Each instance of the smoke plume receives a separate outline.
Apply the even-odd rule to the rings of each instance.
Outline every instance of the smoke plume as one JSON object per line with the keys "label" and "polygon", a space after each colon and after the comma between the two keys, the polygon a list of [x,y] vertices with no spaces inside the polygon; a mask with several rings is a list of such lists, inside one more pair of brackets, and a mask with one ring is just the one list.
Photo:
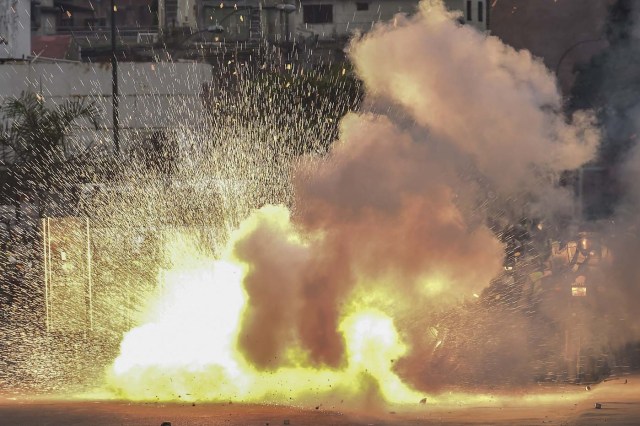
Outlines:
{"label": "smoke plume", "polygon": [[[498,200],[520,201],[520,212],[564,209],[570,205],[570,195],[557,187],[557,177],[561,171],[578,167],[593,156],[599,138],[590,113],[579,111],[568,119],[561,113],[562,101],[552,74],[526,51],[516,51],[496,39],[459,24],[439,2],[426,1],[414,17],[397,16],[393,23],[382,25],[350,45],[350,56],[367,89],[369,111],[346,116],[342,123],[340,137],[326,158],[309,160],[297,169],[294,179],[294,214],[274,221],[269,209],[257,214],[257,224],[235,247],[235,255],[250,267],[245,281],[249,305],[242,326],[240,346],[248,360],[266,369],[292,363],[285,355],[288,347],[299,345],[313,365],[340,366],[344,361],[344,341],[337,328],[341,318],[358,302],[381,309],[398,321],[401,335],[412,340],[414,352],[424,350],[410,324],[454,302],[481,291],[500,270],[503,246],[485,225],[489,210],[499,209]],[[430,352],[413,353],[415,358],[428,359]]]}
{"label": "smoke plume", "polygon": [[[216,307],[229,313],[228,319],[213,321],[198,299],[191,313],[178,298],[166,299],[168,321],[161,316],[125,336],[109,382],[124,396],[139,398],[152,397],[235,398],[247,401],[289,401],[308,394],[353,397],[372,393],[389,402],[420,401],[415,389],[431,390],[462,377],[485,383],[492,377],[511,384],[529,376],[527,368],[543,342],[557,352],[545,316],[534,327],[520,305],[524,287],[500,277],[505,250],[504,226],[528,216],[546,220],[571,213],[572,195],[557,184],[561,171],[578,167],[593,157],[599,137],[590,112],[579,111],[565,117],[554,76],[531,54],[505,46],[497,39],[464,26],[437,1],[424,1],[414,17],[397,16],[392,23],[382,24],[349,45],[349,55],[367,91],[363,109],[343,117],[338,138],[322,156],[308,156],[296,161],[290,174],[283,168],[272,169],[291,178],[287,205],[267,205],[252,212],[235,230],[221,262],[235,262],[229,281],[204,285],[193,283],[193,298],[202,288],[217,294]],[[153,362],[155,354],[144,356],[144,348],[158,348],[176,336],[185,339],[188,331],[197,330],[211,353],[198,357],[198,366],[177,352],[162,363]],[[195,275],[184,261],[192,256],[181,248],[164,282],[213,277],[216,265]],[[206,339],[207,328],[224,335],[224,339]],[[197,369],[212,382],[194,383]],[[237,296],[224,303],[224,292]],[[190,295],[187,285],[179,294]]]}

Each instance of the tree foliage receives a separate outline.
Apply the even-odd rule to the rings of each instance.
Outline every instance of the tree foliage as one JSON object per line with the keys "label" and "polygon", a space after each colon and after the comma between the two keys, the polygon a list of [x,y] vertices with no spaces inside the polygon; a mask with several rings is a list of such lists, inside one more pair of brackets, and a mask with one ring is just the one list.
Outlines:
{"label": "tree foliage", "polygon": [[13,195],[29,192],[55,189],[62,183],[64,175],[77,167],[77,163],[82,162],[88,150],[86,146],[81,149],[72,149],[69,145],[67,139],[72,129],[81,123],[98,130],[100,113],[94,102],[89,102],[82,98],[68,100],[58,105],[48,106],[41,95],[28,92],[16,98],[9,98],[0,107],[0,112],[6,120],[6,124],[0,133],[0,141],[4,154],[4,192]]}

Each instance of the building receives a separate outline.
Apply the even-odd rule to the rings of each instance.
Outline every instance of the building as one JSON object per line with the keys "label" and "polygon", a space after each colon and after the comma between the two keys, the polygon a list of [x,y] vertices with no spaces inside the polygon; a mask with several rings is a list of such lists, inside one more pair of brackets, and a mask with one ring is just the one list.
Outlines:
{"label": "building", "polygon": [[31,49],[29,17],[30,11],[29,0],[0,0],[0,60],[15,59],[25,59],[31,54]]}
{"label": "building", "polygon": [[[116,0],[115,24],[117,28],[116,44],[119,58],[124,60],[147,61],[158,60],[158,54],[165,59],[210,59],[222,51],[241,50],[249,54],[266,41],[290,52],[295,48],[323,45],[317,51],[334,44],[333,51],[341,51],[348,39],[354,34],[369,31],[377,22],[390,21],[397,13],[412,14],[418,9],[419,0],[301,0],[297,2],[290,0]],[[111,2],[107,0],[89,2],[82,0],[0,0],[4,2],[18,1],[23,5],[22,28],[27,28],[30,22],[32,36],[36,37],[33,50],[22,41],[22,54],[11,54],[17,58],[39,56],[56,59],[78,59],[95,62],[109,61],[111,57]],[[448,8],[459,11],[461,22],[470,24],[483,31],[489,30],[490,9],[486,0],[444,0]],[[0,21],[11,21],[11,15],[4,17],[0,14]],[[168,46],[167,53],[161,51]]]}
{"label": "building", "polygon": [[491,7],[489,4],[491,0],[443,0],[448,9],[452,11],[457,11],[461,12],[460,21],[473,26],[481,31],[490,31],[490,25]]}
{"label": "building", "polygon": [[400,13],[412,14],[416,11],[418,3],[413,0],[386,1],[382,0],[370,1],[358,1],[338,0],[322,1],[309,0],[301,2],[300,7],[296,12],[288,15],[289,21],[289,26],[294,37],[312,34],[321,40],[326,39],[345,39],[357,32],[365,32],[371,29],[376,22],[392,20],[395,14]]}
{"label": "building", "polygon": [[[416,12],[419,2],[415,0],[302,0],[298,3],[288,1],[268,0],[261,2],[244,1],[244,2],[201,0],[198,26],[202,29],[218,25],[225,32],[222,37],[235,39],[250,38],[257,21],[263,35],[268,39],[277,43],[288,42],[303,42],[310,39],[319,41],[346,40],[354,34],[369,31],[377,22],[390,21],[398,12],[410,15]],[[460,11],[460,20],[486,32],[489,26],[489,9],[485,0],[446,0],[446,5],[449,9]]]}
{"label": "building", "polygon": [[198,27],[197,16],[200,1],[196,0],[157,0],[158,22],[160,27],[165,29],[172,28],[188,28],[195,29]]}
{"label": "building", "polygon": [[[121,140],[133,144],[152,133],[177,128],[181,124],[194,120],[205,109],[202,100],[203,88],[210,84],[212,77],[212,66],[200,63],[127,63],[119,63],[119,108]],[[10,97],[18,97],[23,92],[28,91],[39,94],[46,103],[53,104],[60,103],[69,98],[82,99],[95,102],[101,112],[100,130],[88,129],[84,133],[81,128],[76,129],[68,142],[72,146],[82,146],[83,142],[98,142],[111,146],[112,110],[111,94],[112,88],[111,67],[101,64],[62,62],[47,62],[35,61],[0,65],[0,103]],[[176,79],[175,75],[188,76],[189,78]]]}
{"label": "building", "polygon": [[[110,2],[106,0],[91,2],[79,0],[31,0],[31,24],[33,35],[43,35],[66,34],[87,31],[100,31],[110,27]],[[158,25],[158,0],[118,0],[116,4],[117,10],[116,14],[118,26],[123,30],[144,29]]]}

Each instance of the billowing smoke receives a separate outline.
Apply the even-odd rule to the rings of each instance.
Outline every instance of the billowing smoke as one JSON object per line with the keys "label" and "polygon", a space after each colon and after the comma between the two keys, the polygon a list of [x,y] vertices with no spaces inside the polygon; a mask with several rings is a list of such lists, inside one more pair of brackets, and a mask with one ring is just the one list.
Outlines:
{"label": "billowing smoke", "polygon": [[[530,380],[532,363],[545,351],[558,355],[560,346],[554,314],[565,307],[551,303],[531,321],[534,303],[523,301],[534,293],[512,275],[501,275],[505,251],[512,246],[517,232],[507,226],[525,217],[549,223],[572,212],[572,193],[558,184],[562,171],[576,168],[593,158],[599,138],[591,113],[578,111],[566,117],[553,74],[527,52],[514,50],[494,38],[463,25],[437,1],[424,1],[414,17],[399,16],[349,44],[349,56],[367,91],[363,109],[342,118],[339,135],[327,152],[293,161],[293,170],[274,168],[278,182],[290,175],[286,201],[254,210],[233,233],[220,262],[235,262],[228,282],[180,284],[179,297],[163,299],[166,314],[159,308],[150,322],[126,334],[109,382],[123,396],[137,398],[207,398],[289,402],[309,394],[352,399],[374,394],[389,402],[415,402],[421,398],[415,390],[433,390],[454,380],[468,384]],[[203,258],[202,272],[192,271],[191,250],[175,248],[163,281],[167,288],[182,280],[204,280],[221,274]],[[204,341],[197,365],[179,347],[159,350],[168,340],[188,349],[191,334]],[[216,301],[207,310],[200,299],[185,309],[184,299],[201,295],[205,288]],[[217,309],[230,313],[227,319],[211,319]],[[545,245],[540,235],[527,244]],[[522,268],[521,277],[538,270]],[[537,371],[546,371],[549,366],[541,362]],[[225,294],[235,295],[227,304]]]}
{"label": "billowing smoke", "polygon": [[422,6],[422,13],[419,18],[397,19],[393,27],[379,29],[371,36],[353,45],[353,56],[357,69],[371,93],[400,104],[417,123],[430,131],[430,139],[438,140],[458,151],[452,161],[459,163],[468,157],[478,169],[499,191],[515,193],[532,190],[539,182],[535,172],[556,172],[577,167],[591,159],[599,137],[591,125],[591,116],[582,112],[575,113],[571,124],[561,115],[562,101],[554,78],[541,62],[533,59],[528,51],[515,51],[494,37],[489,37],[470,28],[455,25],[448,16],[444,16],[437,3],[425,2]]}
{"label": "billowing smoke", "polygon": [[[344,340],[338,329],[341,318],[357,304],[379,308],[396,320],[401,334],[410,345],[406,375],[416,373],[417,364],[431,358],[437,338],[427,345],[429,329],[422,320],[449,305],[480,292],[501,269],[504,246],[486,226],[488,215],[514,210],[519,215],[540,215],[545,211],[560,212],[571,207],[570,193],[558,187],[557,180],[562,170],[577,168],[593,157],[599,138],[589,113],[577,112],[567,119],[562,112],[562,101],[553,75],[528,53],[507,47],[497,39],[458,24],[438,1],[424,1],[417,16],[398,16],[392,24],[381,25],[350,45],[350,56],[367,90],[369,111],[347,116],[342,123],[340,137],[326,158],[308,160],[297,170],[294,179],[294,211],[292,217],[280,215],[277,221],[268,209],[256,214],[251,230],[235,245],[235,255],[249,266],[245,284],[249,300],[238,342],[246,358],[261,368],[272,369],[297,362],[286,356],[289,347],[299,345],[313,366],[338,366],[345,361]],[[507,354],[511,344],[526,349],[525,338],[518,337],[517,318],[504,319],[505,333],[515,339],[505,340],[493,355]],[[429,376],[412,379],[418,386],[429,387]],[[507,372],[521,364],[494,366]],[[488,316],[486,322],[500,319]]]}
{"label": "billowing smoke", "polygon": [[[237,256],[252,266],[246,281],[250,306],[241,342],[255,361],[275,360],[294,340],[277,341],[291,327],[315,362],[337,366],[342,359],[342,338],[337,329],[342,305],[358,283],[364,288],[379,287],[393,295],[400,308],[409,300],[420,300],[425,293],[438,298],[440,302],[456,293],[462,295],[477,291],[500,269],[501,247],[486,228],[468,225],[456,204],[454,191],[445,184],[442,168],[433,163],[428,145],[418,143],[399,129],[386,117],[363,115],[349,117],[343,124],[342,138],[329,157],[298,181],[295,194],[298,207],[293,225],[304,244],[289,242],[290,235],[266,221],[236,246]],[[430,284],[429,279],[439,278],[442,284]]]}

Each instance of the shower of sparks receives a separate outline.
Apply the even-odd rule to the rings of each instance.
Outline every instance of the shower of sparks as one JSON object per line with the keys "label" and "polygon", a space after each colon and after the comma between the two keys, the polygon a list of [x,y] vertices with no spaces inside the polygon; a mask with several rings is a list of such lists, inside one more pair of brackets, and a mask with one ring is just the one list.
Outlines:
{"label": "shower of sparks", "polygon": [[[431,0],[421,6],[435,14],[397,20],[353,45],[356,70],[370,91],[363,114],[347,114],[362,108],[361,84],[346,67],[307,70],[294,63],[263,62],[253,68],[230,59],[204,89],[199,107],[175,96],[169,114],[181,122],[163,134],[132,134],[123,143],[124,156],[115,157],[104,134],[82,121],[83,136],[71,141],[75,161],[63,162],[69,153],[60,151],[28,164],[32,178],[22,196],[41,209],[28,232],[13,235],[11,258],[2,265],[14,275],[0,330],[0,386],[8,389],[75,394],[96,390],[110,397],[134,400],[264,402],[336,406],[345,399],[363,407],[419,403],[422,399],[459,404],[494,400],[485,394],[469,395],[463,391],[493,384],[516,386],[562,368],[565,316],[541,286],[535,249],[514,244],[521,229],[547,242],[530,222],[519,228],[506,226],[546,203],[561,212],[565,194],[552,180],[563,170],[578,167],[590,158],[598,138],[587,114],[567,118],[559,112],[561,101],[549,72],[541,64],[457,23]],[[459,86],[463,79],[445,79],[452,69],[466,76],[468,63],[476,64],[487,84]],[[499,273],[504,247],[518,262],[522,275]],[[424,50],[430,67],[414,63],[415,51],[402,47],[404,38]],[[166,113],[141,101],[138,108],[149,121]],[[456,37],[465,54],[450,55],[440,46]],[[162,81],[168,86],[196,79],[188,74]],[[99,141],[86,152],[81,149],[87,137]],[[569,253],[569,245],[552,252],[561,256]],[[42,92],[37,101],[46,103],[51,94]],[[476,129],[494,120],[485,133]],[[543,305],[558,316],[536,310]],[[493,119],[509,112],[510,120]]]}
{"label": "shower of sparks", "polygon": [[[176,95],[170,111],[161,111],[148,104],[139,113],[144,117],[172,114],[183,119],[183,123],[161,135],[150,132],[132,134],[122,157],[114,158],[110,153],[108,136],[80,120],[80,141],[71,138],[69,144],[79,152],[72,161],[63,162],[63,153],[28,164],[36,178],[49,179],[50,191],[28,191],[18,195],[41,207],[43,215],[51,218],[47,224],[33,218],[26,231],[13,235],[2,268],[8,272],[9,293],[2,302],[3,325],[0,329],[0,383],[8,388],[44,391],[74,391],[100,382],[107,366],[116,358],[122,334],[144,321],[155,298],[178,290],[167,288],[181,278],[207,284],[207,272],[221,255],[233,230],[255,209],[268,204],[291,205],[290,172],[304,158],[324,155],[337,134],[337,124],[341,115],[359,105],[359,82],[340,79],[337,73],[292,70],[282,74],[269,62],[255,71],[230,61],[213,80],[203,95],[203,107],[193,109],[193,104],[181,105]],[[188,259],[194,271],[179,275],[174,257],[186,254],[207,260]],[[85,305],[86,277],[91,275],[91,305]],[[52,234],[44,243],[52,245],[43,257],[41,230]],[[85,151],[80,147],[88,137],[98,141]],[[318,93],[317,83],[329,85],[324,93]],[[46,104],[47,93],[37,95],[38,102]],[[47,273],[51,282],[49,294],[45,293]],[[81,281],[76,287],[69,287],[69,279]],[[123,75],[125,79],[140,79],[140,75]],[[91,271],[85,269],[88,255]],[[188,240],[188,247],[178,245]]]}

